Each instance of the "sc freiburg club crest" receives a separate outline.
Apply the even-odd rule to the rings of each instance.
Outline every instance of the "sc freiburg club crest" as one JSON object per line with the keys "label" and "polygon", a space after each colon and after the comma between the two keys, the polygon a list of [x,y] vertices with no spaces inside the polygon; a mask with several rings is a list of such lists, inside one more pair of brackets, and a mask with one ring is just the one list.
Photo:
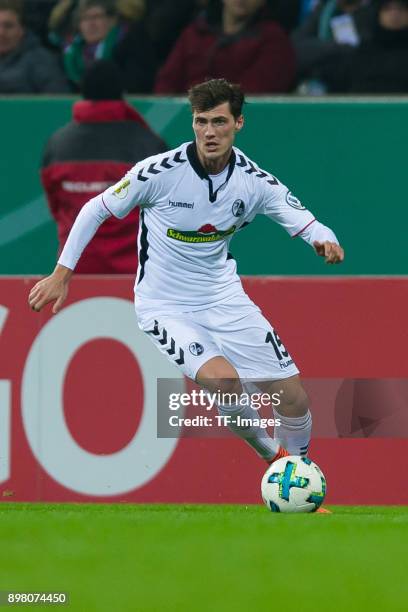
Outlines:
{"label": "sc freiburg club crest", "polygon": [[242,199],[238,199],[234,201],[232,208],[232,212],[235,217],[240,217],[244,214],[245,210],[245,204]]}
{"label": "sc freiburg club crest", "polygon": [[191,353],[195,356],[200,356],[204,351],[204,347],[200,344],[197,342],[193,342],[189,345],[189,349]]}

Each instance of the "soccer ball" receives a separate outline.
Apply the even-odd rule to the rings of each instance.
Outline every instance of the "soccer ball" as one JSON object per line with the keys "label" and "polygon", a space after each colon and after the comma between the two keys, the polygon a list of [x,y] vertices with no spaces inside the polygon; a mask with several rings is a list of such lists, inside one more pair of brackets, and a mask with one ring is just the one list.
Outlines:
{"label": "soccer ball", "polygon": [[273,512],[292,513],[303,513],[316,511],[324,500],[326,492],[326,480],[320,468],[308,458],[292,455],[277,460],[270,465],[262,478],[261,489],[262,498],[267,508]]}

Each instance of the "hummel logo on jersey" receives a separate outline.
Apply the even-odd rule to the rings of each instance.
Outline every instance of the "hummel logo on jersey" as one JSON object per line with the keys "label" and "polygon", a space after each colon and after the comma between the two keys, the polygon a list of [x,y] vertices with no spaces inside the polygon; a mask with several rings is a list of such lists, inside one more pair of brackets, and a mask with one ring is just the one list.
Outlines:
{"label": "hummel logo on jersey", "polygon": [[189,209],[193,209],[194,207],[194,202],[191,203],[187,202],[182,202],[169,200],[169,206],[174,207],[185,208]]}
{"label": "hummel logo on jersey", "polygon": [[194,342],[189,345],[189,349],[191,353],[195,356],[200,356],[204,351],[204,347],[200,344],[198,342]]}
{"label": "hummel logo on jersey", "polygon": [[167,231],[167,237],[180,241],[190,243],[209,243],[221,240],[234,233],[236,229],[236,224],[226,230],[219,230],[210,224],[206,224],[198,229],[197,231],[187,231],[169,228]]}

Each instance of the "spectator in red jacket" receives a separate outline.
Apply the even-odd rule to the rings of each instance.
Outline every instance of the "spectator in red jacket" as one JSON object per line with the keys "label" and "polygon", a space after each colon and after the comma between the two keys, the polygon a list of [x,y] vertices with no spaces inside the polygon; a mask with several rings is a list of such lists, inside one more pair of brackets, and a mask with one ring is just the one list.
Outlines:
{"label": "spectator in red jacket", "polygon": [[208,9],[184,30],[159,74],[156,81],[155,92],[161,94],[185,92],[190,86],[209,78],[225,78],[230,81],[239,83],[247,93],[277,93],[289,91],[293,83],[295,71],[295,62],[293,49],[287,35],[277,23],[267,18],[266,0],[222,0],[224,2],[210,3]]}
{"label": "spectator in red jacket", "polygon": [[[122,99],[124,89],[121,74],[111,60],[99,60],[86,73],[82,86],[84,100],[75,103],[73,107],[73,121],[53,134],[46,145],[41,173],[41,178],[52,214],[57,224],[60,253],[64,245],[72,225],[79,211],[88,200],[119,180],[138,161],[166,150],[166,145],[153,133],[140,115]],[[81,274],[135,273],[137,266],[137,238],[139,215],[137,208],[121,221],[113,217],[103,224],[81,258],[76,269]]]}

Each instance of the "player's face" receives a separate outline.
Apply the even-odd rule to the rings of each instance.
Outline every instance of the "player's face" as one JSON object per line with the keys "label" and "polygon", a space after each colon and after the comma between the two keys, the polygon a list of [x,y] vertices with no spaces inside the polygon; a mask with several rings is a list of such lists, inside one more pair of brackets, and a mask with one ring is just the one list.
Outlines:
{"label": "player's face", "polygon": [[195,111],[193,115],[193,128],[195,133],[198,152],[200,157],[209,162],[214,162],[218,159],[229,155],[232,146],[237,132],[243,128],[243,117],[242,115],[236,119],[231,112],[229,102],[225,102],[208,111],[202,112]]}

